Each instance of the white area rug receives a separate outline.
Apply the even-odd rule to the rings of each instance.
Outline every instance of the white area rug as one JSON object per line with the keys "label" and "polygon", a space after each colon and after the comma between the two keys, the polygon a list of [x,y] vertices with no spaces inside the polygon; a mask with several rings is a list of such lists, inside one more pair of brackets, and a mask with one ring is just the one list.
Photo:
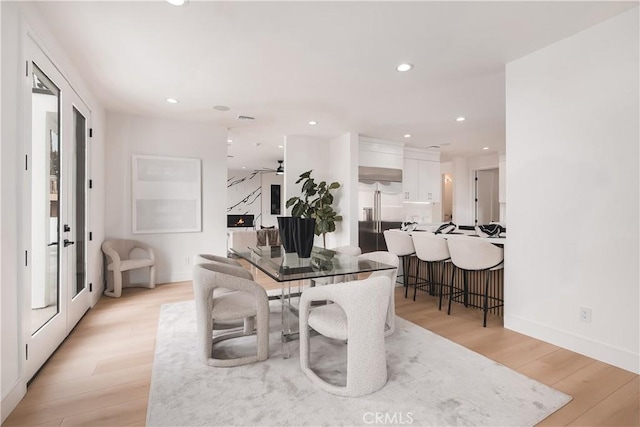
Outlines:
{"label": "white area rug", "polygon": [[[361,398],[345,398],[332,395],[317,389],[300,370],[297,343],[292,343],[292,357],[284,360],[281,355],[279,303],[272,301],[270,355],[268,361],[232,368],[213,368],[200,363],[195,356],[195,309],[192,301],[163,305],[161,310],[147,416],[147,426],[319,426],[391,425],[439,426],[446,425],[494,426],[529,426],[537,423],[570,401],[571,397],[529,378],[474,352],[402,319],[397,317],[396,332],[386,340],[389,383],[378,392]],[[346,364],[345,344],[317,336],[311,338],[312,366],[322,375],[337,383],[344,375]],[[255,337],[244,337],[233,342],[233,349],[243,353],[255,344]]]}

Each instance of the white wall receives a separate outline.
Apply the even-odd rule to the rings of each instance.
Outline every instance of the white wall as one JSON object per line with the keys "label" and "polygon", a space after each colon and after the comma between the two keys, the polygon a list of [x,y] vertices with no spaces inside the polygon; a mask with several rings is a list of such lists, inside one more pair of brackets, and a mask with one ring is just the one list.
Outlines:
{"label": "white wall", "polygon": [[[507,171],[507,198],[509,202],[509,243],[506,248],[505,281],[505,327],[558,345],[634,372],[639,373],[640,356],[639,275],[639,92],[639,41],[638,12],[636,8],[509,64],[506,70],[507,152],[509,156]],[[592,309],[592,323],[580,322],[578,313],[581,305]],[[544,232],[544,226],[558,227]]]}
{"label": "white wall", "polygon": [[[106,164],[108,179],[106,183],[106,238],[123,238],[141,241],[153,246],[156,257],[157,283],[191,280],[194,254],[209,253],[225,256],[226,252],[226,183],[227,177],[226,146],[227,130],[208,124],[154,119],[116,113],[108,113]],[[202,160],[202,232],[188,233],[132,234],[131,211],[131,157],[134,153],[161,156],[198,158]]]}
{"label": "white wall", "polygon": [[358,190],[359,136],[355,133],[348,133],[333,139],[329,142],[331,181],[336,181],[341,184],[341,188],[335,192],[335,209],[344,219],[336,224],[336,232],[327,235],[327,247],[334,247],[348,245],[358,246]]}
{"label": "white wall", "polygon": [[[300,196],[301,184],[295,184],[300,174],[309,170],[313,170],[312,177],[318,182],[324,180],[328,182],[338,181],[342,187],[333,193],[338,203],[335,208],[338,213],[343,216],[344,224],[339,224],[335,233],[327,234],[327,247],[357,243],[357,161],[358,152],[357,135],[352,133],[330,140],[301,136],[285,136],[285,150],[284,164],[285,172],[284,187],[285,201],[294,196]],[[322,237],[317,235],[314,245],[322,246]],[[291,212],[288,208],[287,215]],[[350,163],[354,159],[356,163]]]}
{"label": "white wall", "polygon": [[0,233],[2,257],[0,296],[2,333],[1,338],[1,417],[3,421],[27,391],[23,373],[22,306],[23,300],[21,292],[27,288],[21,281],[23,255],[19,256],[25,246],[21,240],[22,219],[20,209],[22,202],[21,184],[23,175],[24,149],[22,142],[22,104],[20,91],[24,83],[24,59],[23,44],[28,32],[41,42],[44,50],[91,109],[91,125],[95,131],[91,141],[90,176],[94,181],[94,188],[91,193],[88,211],[90,228],[93,233],[94,240],[88,244],[88,279],[94,285],[91,297],[92,305],[99,299],[102,293],[100,287],[102,272],[100,245],[104,235],[104,193],[102,189],[104,167],[101,153],[104,145],[105,112],[67,56],[64,48],[57,43],[48,30],[46,22],[31,4],[18,2],[0,2],[1,18],[1,101],[2,143],[0,147],[1,192]]}
{"label": "white wall", "polygon": [[474,185],[475,171],[498,168],[499,164],[499,158],[498,154],[491,154],[467,158],[459,157],[453,158],[451,162],[441,164],[441,173],[451,173],[453,181],[453,222],[458,225],[474,225],[475,217],[475,204],[474,200],[475,192]]}

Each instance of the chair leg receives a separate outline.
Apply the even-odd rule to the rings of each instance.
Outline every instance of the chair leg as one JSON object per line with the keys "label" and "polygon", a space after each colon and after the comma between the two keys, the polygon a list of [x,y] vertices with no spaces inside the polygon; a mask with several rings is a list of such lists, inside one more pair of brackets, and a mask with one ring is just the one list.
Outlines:
{"label": "chair leg", "polygon": [[149,287],[150,289],[154,289],[156,284],[155,281],[155,274],[156,274],[154,265],[151,265],[149,271]]}
{"label": "chair leg", "polygon": [[464,306],[468,308],[468,296],[469,298],[468,291],[468,271],[464,269],[463,274],[463,296]]}
{"label": "chair leg", "polygon": [[452,266],[452,272],[450,284],[449,289],[449,298],[448,309],[447,314],[450,315],[452,299],[453,299],[453,295],[454,283],[455,273],[456,269],[455,266]]}
{"label": "chair leg", "polygon": [[[416,258],[416,266],[417,264],[416,270],[416,274],[414,280],[414,286],[413,301],[417,300],[416,299],[416,296],[418,284],[418,280],[419,268],[420,259]],[[429,279],[429,263],[427,263],[427,282]]]}
{"label": "chair leg", "polygon": [[439,311],[441,311],[442,307],[443,288],[444,286],[444,275],[446,263],[443,260],[440,264],[441,268],[441,275],[438,288],[439,288]]}
{"label": "chair leg", "polygon": [[487,322],[488,300],[489,282],[490,274],[490,270],[485,271],[485,281],[484,298],[483,309],[484,313],[483,320],[483,327],[486,327]]}
{"label": "chair leg", "polygon": [[403,297],[407,298],[408,296],[408,275],[409,260],[408,256],[404,256],[402,257],[403,267],[403,282],[405,289],[405,296]]}

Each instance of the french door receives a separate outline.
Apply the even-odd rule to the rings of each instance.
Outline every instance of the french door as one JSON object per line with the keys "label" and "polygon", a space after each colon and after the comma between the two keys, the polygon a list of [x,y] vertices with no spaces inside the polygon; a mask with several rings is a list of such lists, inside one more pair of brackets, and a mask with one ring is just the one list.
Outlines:
{"label": "french door", "polygon": [[29,40],[26,47],[27,54],[24,113],[25,169],[23,208],[23,241],[25,253],[23,332],[25,341],[25,376],[29,380],[60,344],[89,307],[90,302],[87,284],[87,183],[89,110],[54,65],[33,41]]}

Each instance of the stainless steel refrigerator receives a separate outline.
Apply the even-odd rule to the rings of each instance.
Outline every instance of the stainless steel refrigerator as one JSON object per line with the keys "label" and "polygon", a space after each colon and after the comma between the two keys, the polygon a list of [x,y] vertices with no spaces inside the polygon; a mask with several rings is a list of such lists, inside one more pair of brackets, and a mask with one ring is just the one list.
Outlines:
{"label": "stainless steel refrigerator", "polygon": [[365,167],[359,167],[359,210],[360,214],[359,223],[359,245],[364,253],[376,251],[387,251],[383,233],[386,229],[400,228],[403,218],[402,170],[396,169]]}

